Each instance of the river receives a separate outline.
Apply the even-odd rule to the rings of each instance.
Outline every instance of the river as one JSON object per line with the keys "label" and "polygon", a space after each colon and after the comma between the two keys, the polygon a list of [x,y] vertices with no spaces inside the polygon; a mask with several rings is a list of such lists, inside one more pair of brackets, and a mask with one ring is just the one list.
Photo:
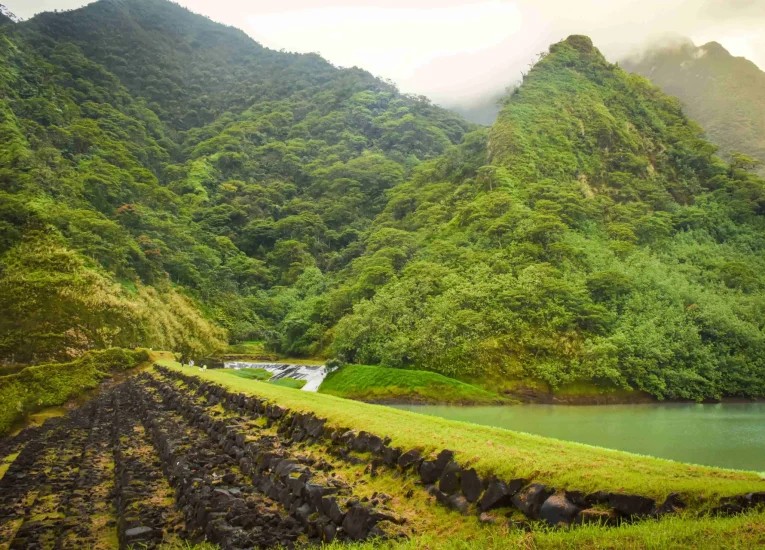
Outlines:
{"label": "river", "polygon": [[580,406],[552,405],[478,406],[396,405],[397,408],[450,419],[503,428],[684,462],[705,465],[765,472],[765,403],[677,404],[660,404]]}

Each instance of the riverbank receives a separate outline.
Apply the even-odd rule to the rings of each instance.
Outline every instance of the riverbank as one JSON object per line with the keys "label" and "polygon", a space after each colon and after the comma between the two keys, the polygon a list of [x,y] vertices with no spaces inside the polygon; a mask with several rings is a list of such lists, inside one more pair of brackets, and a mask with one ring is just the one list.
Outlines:
{"label": "riverbank", "polygon": [[[765,478],[755,473],[694,466],[575,443],[571,443],[503,429],[462,423],[319,393],[310,393],[249,381],[220,372],[209,370],[205,372],[196,371],[190,374],[248,395],[264,397],[293,410],[303,412],[311,411],[325,418],[330,425],[346,426],[390,437],[393,444],[405,448],[418,447],[425,454],[438,451],[447,446],[463,457],[477,470],[491,476],[533,479],[551,486],[565,487],[589,493],[600,490],[640,493],[661,500],[672,492],[682,492],[699,505],[722,496],[765,490]],[[158,361],[163,365],[182,373],[186,373],[174,362]]]}
{"label": "riverbank", "polygon": [[[240,417],[252,408],[251,398],[265,399],[273,405],[254,405],[258,412],[273,420],[274,436],[292,441],[291,448],[310,464],[319,457],[330,461],[334,479],[351,481],[373,504],[382,492],[396,513],[407,520],[403,529],[408,539],[343,546],[347,548],[503,548],[683,548],[716,547],[698,544],[710,536],[720,536],[726,547],[750,548],[765,540],[765,531],[757,527],[765,516],[760,510],[732,518],[707,516],[727,496],[765,490],[765,479],[756,473],[701,467],[497,429],[434,418],[320,394],[312,394],[251,382],[214,371],[188,374],[170,363],[168,375],[160,373],[159,379],[174,380],[174,372],[184,377],[172,383],[171,394],[186,395],[200,406],[215,404]],[[585,526],[556,531],[518,518],[518,508],[501,506],[479,517],[475,505],[467,503],[463,513],[448,510],[453,506],[461,506],[459,498],[451,499],[409,471],[402,476],[396,468],[390,469],[387,449],[417,449],[420,476],[426,476],[425,465],[437,466],[444,448],[450,449],[464,476],[467,468],[488,480],[522,480],[523,487],[557,488],[555,494],[564,499],[612,495],[610,503],[619,507],[620,499],[666,508],[669,501],[683,504],[667,517],[622,523],[619,527]],[[607,505],[589,512],[605,520],[614,512]],[[444,473],[435,487],[446,488]],[[380,454],[367,451],[382,443]],[[316,432],[313,417],[322,419]],[[195,408],[187,412],[196,418]]]}

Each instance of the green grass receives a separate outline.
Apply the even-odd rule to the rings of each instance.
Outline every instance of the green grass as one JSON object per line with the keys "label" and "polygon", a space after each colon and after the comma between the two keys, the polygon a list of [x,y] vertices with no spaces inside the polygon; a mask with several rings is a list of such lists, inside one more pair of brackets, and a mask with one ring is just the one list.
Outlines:
{"label": "green grass", "polygon": [[259,368],[246,368],[244,369],[221,369],[224,373],[246,379],[251,380],[268,380],[273,375],[269,371]]}
{"label": "green grass", "polygon": [[427,534],[402,541],[354,543],[336,543],[322,547],[328,550],[419,550],[423,549],[460,550],[486,549],[491,550],[586,550],[606,549],[615,550],[663,550],[672,549],[741,550],[765,547],[765,511],[728,518],[695,518],[680,516],[666,518],[659,521],[649,520],[630,525],[625,524],[617,528],[604,528],[596,526],[583,526],[568,530],[541,529],[528,533],[515,530],[507,532],[488,528],[480,529],[463,537],[445,537]]}
{"label": "green grass", "polygon": [[[687,518],[682,516],[666,518],[659,521],[647,521],[615,528],[603,528],[595,526],[583,526],[568,530],[542,530],[526,533],[515,530],[506,531],[490,528],[481,528],[465,536],[444,537],[437,534],[428,534],[401,541],[351,543],[339,542],[321,547],[326,550],[474,550],[663,550],[674,549],[741,550],[765,547],[765,511],[729,518]],[[205,543],[201,545],[162,547],[163,550],[214,550],[214,546]]]}
{"label": "green grass", "polygon": [[[691,506],[700,507],[704,498],[711,502],[722,496],[765,490],[765,478],[757,473],[691,465],[501,429],[448,420],[372,404],[358,402],[320,393],[298,392],[272,384],[252,384],[245,380],[217,371],[193,372],[193,374],[243,393],[264,397],[296,411],[310,411],[328,420],[330,426],[355,428],[391,438],[392,444],[406,449],[415,448],[431,453],[446,448],[456,450],[459,463],[472,465],[483,476],[494,474],[504,479],[523,477],[556,487],[589,492],[599,490],[642,494],[662,501],[671,491],[683,493]],[[183,372],[175,363],[165,360],[160,363]]]}
{"label": "green grass", "polygon": [[270,382],[271,384],[283,387],[295,389],[302,389],[305,385],[307,383],[306,380],[300,380],[288,377],[284,377]]}
{"label": "green grass", "polygon": [[360,365],[347,365],[328,375],[320,387],[318,392],[351,399],[374,402],[411,402],[434,403],[474,404],[496,403],[506,401],[497,394],[432,372],[388,368]]}

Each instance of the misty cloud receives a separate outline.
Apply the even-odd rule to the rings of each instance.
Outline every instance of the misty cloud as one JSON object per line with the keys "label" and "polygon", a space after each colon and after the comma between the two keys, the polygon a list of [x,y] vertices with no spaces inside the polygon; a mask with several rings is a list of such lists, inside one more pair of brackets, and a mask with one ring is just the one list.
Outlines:
{"label": "misty cloud", "polygon": [[[384,3],[371,0],[333,0],[330,6],[322,7],[312,0],[287,0],[277,3],[261,0],[179,0],[183,6],[221,22],[237,26],[268,47],[303,52],[318,52],[338,66],[360,66],[378,76],[393,79],[403,91],[426,95],[445,105],[465,104],[491,96],[518,81],[521,73],[551,44],[571,34],[587,34],[611,61],[616,61],[640,50],[646,44],[672,37],[688,37],[698,45],[711,41],[719,42],[735,55],[745,56],[765,69],[765,0],[510,0],[389,0]],[[88,3],[82,0],[6,0],[11,10],[21,17],[29,17],[40,10],[69,9]]]}

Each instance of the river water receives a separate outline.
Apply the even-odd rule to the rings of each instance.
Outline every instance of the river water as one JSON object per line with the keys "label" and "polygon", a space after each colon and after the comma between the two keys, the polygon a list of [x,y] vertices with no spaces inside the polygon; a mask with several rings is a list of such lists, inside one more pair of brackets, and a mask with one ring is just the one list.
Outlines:
{"label": "river water", "polygon": [[677,404],[660,404],[580,406],[552,405],[478,406],[396,405],[397,408],[450,419],[503,428],[571,441],[696,464],[765,472],[765,403]]}

